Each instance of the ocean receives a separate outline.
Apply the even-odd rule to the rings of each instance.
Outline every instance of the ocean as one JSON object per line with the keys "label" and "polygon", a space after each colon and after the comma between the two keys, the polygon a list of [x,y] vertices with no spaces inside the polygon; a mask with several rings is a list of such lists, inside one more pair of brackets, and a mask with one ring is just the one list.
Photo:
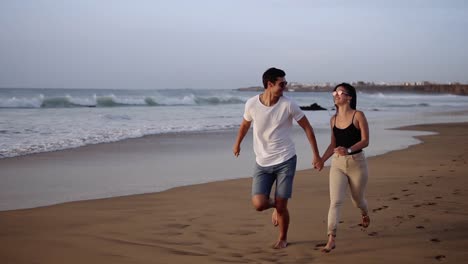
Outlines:
{"label": "ocean", "polygon": [[[71,201],[101,198],[161,191],[181,186],[250,176],[254,162],[251,135],[247,136],[242,146],[241,156],[237,159],[233,157],[231,149],[235,139],[235,134],[241,121],[246,100],[258,93],[233,90],[121,90],[99,89],[0,89],[0,198],[0,210],[7,210],[36,207]],[[391,128],[410,125],[433,123],[468,122],[468,116],[460,113],[468,111],[468,97],[444,94],[412,94],[378,93],[372,94],[358,93],[358,109],[364,111],[369,122],[370,134],[370,145],[365,150],[367,156],[375,156],[420,143],[414,136],[430,133],[413,131],[399,131]],[[334,113],[331,93],[315,92],[288,92],[284,95],[292,97],[301,107],[316,103],[328,110],[322,111],[304,111],[314,129],[321,153],[327,148],[330,138],[329,120]],[[79,161],[74,162],[75,155],[54,155],[56,160],[29,159],[36,165],[32,165],[19,158],[37,153],[52,152],[97,144],[122,141],[133,138],[144,138],[150,136],[147,142],[138,141],[132,150],[121,149],[123,155],[100,153],[97,161],[79,155]],[[310,147],[300,127],[296,125],[293,135],[298,155],[298,169],[310,169]],[[145,143],[152,146],[137,145]],[[13,158],[15,162],[6,162]],[[124,146],[132,147],[133,143]]]}
{"label": "ocean", "polygon": [[[245,101],[257,92],[242,92],[235,90],[193,90],[189,89],[173,90],[120,90],[98,89],[0,89],[0,158],[10,157],[79,147],[91,144],[105,143],[159,134],[197,132],[207,132],[236,129],[241,120]],[[396,123],[409,119],[410,123],[419,123],[416,114],[464,110],[468,108],[468,97],[451,95],[391,94],[358,94],[358,108],[366,112],[371,122],[390,121]],[[314,112],[311,122],[316,129],[327,129],[330,116],[334,113],[331,93],[302,93],[290,92],[284,94],[293,98],[301,105],[316,103],[330,110],[326,111]],[[392,127],[391,122],[386,127]]]}

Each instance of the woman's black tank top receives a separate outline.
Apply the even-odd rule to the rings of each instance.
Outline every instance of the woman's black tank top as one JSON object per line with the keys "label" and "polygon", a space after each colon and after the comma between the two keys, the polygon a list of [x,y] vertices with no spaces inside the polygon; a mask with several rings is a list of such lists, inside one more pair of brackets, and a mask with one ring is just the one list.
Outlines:
{"label": "woman's black tank top", "polygon": [[[342,129],[336,127],[336,114],[335,117],[335,123],[333,127],[333,132],[335,137],[336,143],[336,147],[342,147],[349,148],[358,142],[361,141],[361,133],[359,129],[355,127],[354,122],[354,117],[356,113],[356,110],[353,115],[352,121],[350,125],[346,128]],[[360,149],[350,153],[350,155],[358,153],[362,151],[362,149]]]}

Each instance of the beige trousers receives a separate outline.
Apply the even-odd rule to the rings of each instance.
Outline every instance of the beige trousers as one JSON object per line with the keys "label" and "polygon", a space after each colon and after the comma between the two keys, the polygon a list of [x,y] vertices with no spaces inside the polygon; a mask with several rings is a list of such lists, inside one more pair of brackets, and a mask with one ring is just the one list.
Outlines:
{"label": "beige trousers", "polygon": [[364,151],[361,152],[353,155],[341,156],[337,154],[333,155],[330,171],[329,183],[330,193],[330,206],[328,216],[328,235],[336,235],[337,227],[340,217],[340,210],[345,198],[348,185],[351,192],[352,203],[361,210],[361,214],[366,215],[368,212],[367,202],[364,197],[366,187],[368,179],[368,175],[367,164]]}

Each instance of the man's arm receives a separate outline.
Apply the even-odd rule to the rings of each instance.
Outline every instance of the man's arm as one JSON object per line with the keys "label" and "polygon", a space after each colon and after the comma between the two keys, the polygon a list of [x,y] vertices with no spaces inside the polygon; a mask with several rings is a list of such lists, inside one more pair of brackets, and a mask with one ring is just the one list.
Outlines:
{"label": "man's arm", "polygon": [[251,121],[248,121],[244,119],[243,120],[240,126],[237,136],[236,141],[233,147],[233,153],[236,157],[239,156],[240,152],[240,146],[251,125]]}
{"label": "man's arm", "polygon": [[323,163],[319,153],[315,135],[313,129],[308,120],[306,116],[304,116],[298,121],[297,122],[303,129],[305,132],[313,152],[313,166],[320,171],[323,167]]}

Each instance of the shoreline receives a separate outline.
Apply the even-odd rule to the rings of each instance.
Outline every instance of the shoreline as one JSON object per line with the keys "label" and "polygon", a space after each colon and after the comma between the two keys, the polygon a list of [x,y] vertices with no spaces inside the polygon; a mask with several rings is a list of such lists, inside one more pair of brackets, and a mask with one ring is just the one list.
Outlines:
{"label": "shoreline", "polygon": [[[152,193],[156,193],[177,187],[242,178],[250,178],[255,159],[252,148],[252,136],[250,132],[244,140],[242,154],[237,158],[233,158],[231,149],[237,130],[224,130],[210,133],[180,133],[157,135],[151,135],[114,142],[89,145],[75,148],[0,159],[3,180],[0,192],[0,211],[17,210],[41,207],[69,202]],[[372,147],[366,150],[366,156],[376,156],[421,143],[413,136],[431,133],[420,131],[402,130],[374,124],[374,131],[371,135]],[[293,137],[298,157],[298,170],[311,168],[309,157],[312,157],[302,130],[296,127]],[[319,148],[323,152],[329,141],[328,128],[325,133],[316,133]],[[452,116],[446,121],[453,122],[462,118],[467,111],[440,113],[441,116]],[[426,123],[430,119],[421,119]]]}
{"label": "shoreline", "polygon": [[[250,178],[255,159],[252,147],[252,133],[247,135],[243,143],[243,154],[235,159],[231,152],[232,142],[238,132],[233,130],[208,133],[181,133],[145,136],[140,138],[131,138],[116,142],[94,144],[81,147],[0,159],[0,164],[4,181],[0,193],[0,212],[38,208],[76,201],[82,201],[161,192],[180,187],[234,179]],[[311,154],[302,130],[296,127],[293,138],[296,142],[297,155],[301,157],[298,161],[297,171],[311,168],[309,158]],[[409,131],[402,136],[408,138],[402,147],[419,143],[414,141],[414,134],[424,134],[424,132]],[[208,167],[210,171],[222,168],[226,169],[221,176],[212,172],[205,176],[203,171],[192,170],[197,166]],[[328,139],[328,135],[316,135],[319,145]],[[378,138],[401,132],[384,132]],[[121,189],[112,189],[113,182],[118,182]],[[171,167],[174,162],[183,166]],[[375,155],[383,155],[380,148]],[[198,150],[203,146],[208,152]],[[9,201],[14,201],[15,205],[8,205]],[[385,150],[384,154],[394,150]],[[135,181],[129,179],[131,174]]]}
{"label": "shoreline", "polygon": [[290,202],[291,222],[289,238],[290,246],[283,250],[272,250],[269,245],[276,239],[277,231],[270,223],[271,211],[257,212],[250,205],[250,180],[245,178],[213,182],[173,188],[162,192],[64,203],[45,207],[0,212],[0,222],[2,229],[0,239],[0,259],[10,263],[29,263],[33,260],[38,263],[62,263],[64,258],[71,263],[93,262],[98,263],[192,263],[196,261],[202,263],[236,262],[255,263],[261,262],[304,263],[316,262],[339,263],[346,261],[365,263],[425,263],[436,260],[463,262],[468,260],[465,248],[468,243],[468,215],[464,210],[468,205],[468,183],[465,179],[467,169],[468,123],[416,125],[400,129],[434,131],[438,134],[417,137],[424,142],[404,149],[369,158],[370,179],[367,191],[371,220],[371,226],[363,232],[359,227],[359,211],[353,207],[349,198],[345,201],[338,233],[337,248],[329,254],[324,254],[317,250],[317,245],[326,242],[326,216],[328,208],[328,167],[321,172],[302,170],[297,172],[293,196]]}

